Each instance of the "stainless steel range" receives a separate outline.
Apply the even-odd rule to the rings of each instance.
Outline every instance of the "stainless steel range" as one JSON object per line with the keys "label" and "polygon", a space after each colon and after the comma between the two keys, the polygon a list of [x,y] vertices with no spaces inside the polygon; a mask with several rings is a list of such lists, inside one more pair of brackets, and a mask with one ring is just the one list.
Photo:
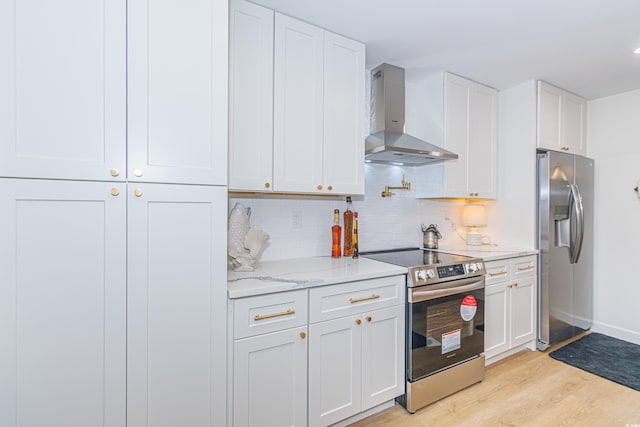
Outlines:
{"label": "stainless steel range", "polygon": [[485,267],[482,259],[451,254],[437,251],[410,248],[366,253],[361,256],[384,262],[407,267],[406,353],[406,393],[398,400],[411,413],[450,394],[484,379],[484,337]]}

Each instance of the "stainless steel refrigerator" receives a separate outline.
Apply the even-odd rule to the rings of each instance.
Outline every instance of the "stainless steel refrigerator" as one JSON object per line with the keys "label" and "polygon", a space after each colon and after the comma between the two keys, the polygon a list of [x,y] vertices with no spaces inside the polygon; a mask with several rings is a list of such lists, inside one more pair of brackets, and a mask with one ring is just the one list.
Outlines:
{"label": "stainless steel refrigerator", "polygon": [[538,150],[537,155],[538,234],[537,238],[539,253],[538,288],[538,349],[543,350],[555,343],[569,338],[591,328],[593,316],[593,215],[594,185],[594,160],[582,156],[552,151]]}

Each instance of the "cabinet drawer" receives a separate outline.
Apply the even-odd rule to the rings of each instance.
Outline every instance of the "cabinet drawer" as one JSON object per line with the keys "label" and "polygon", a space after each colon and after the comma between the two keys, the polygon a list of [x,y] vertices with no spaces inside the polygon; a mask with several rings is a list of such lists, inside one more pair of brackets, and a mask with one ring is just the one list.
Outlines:
{"label": "cabinet drawer", "polygon": [[508,279],[511,268],[510,264],[509,259],[505,259],[501,260],[491,261],[485,263],[486,275],[486,286],[496,283],[502,282]]}
{"label": "cabinet drawer", "polygon": [[367,311],[405,303],[406,279],[404,275],[347,283],[338,285],[315,288],[310,290],[310,323],[334,319]]}
{"label": "cabinet drawer", "polygon": [[537,255],[530,255],[511,259],[511,276],[515,279],[519,277],[526,277],[535,276],[537,273]]}
{"label": "cabinet drawer", "polygon": [[308,304],[307,289],[289,292],[238,299],[234,301],[234,339],[238,339],[300,326],[308,324]]}

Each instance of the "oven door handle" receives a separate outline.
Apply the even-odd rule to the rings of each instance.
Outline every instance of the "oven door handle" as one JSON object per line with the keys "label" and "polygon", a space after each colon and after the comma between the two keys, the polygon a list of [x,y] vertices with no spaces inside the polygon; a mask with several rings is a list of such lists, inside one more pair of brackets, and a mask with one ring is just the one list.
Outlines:
{"label": "oven door handle", "polygon": [[471,291],[485,288],[485,280],[483,276],[481,279],[476,278],[468,279],[461,281],[450,282],[451,286],[438,289],[422,289],[425,288],[429,288],[429,286],[425,286],[412,289],[409,296],[409,302],[414,303],[457,294]]}

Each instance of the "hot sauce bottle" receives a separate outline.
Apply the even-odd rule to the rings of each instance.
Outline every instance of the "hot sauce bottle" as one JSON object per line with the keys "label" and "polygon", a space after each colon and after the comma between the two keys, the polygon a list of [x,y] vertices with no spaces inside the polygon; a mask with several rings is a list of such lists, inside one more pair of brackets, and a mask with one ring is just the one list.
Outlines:
{"label": "hot sauce bottle", "polygon": [[331,257],[336,258],[340,258],[342,253],[341,248],[341,231],[339,209],[334,210],[333,224],[331,228],[332,240]]}

